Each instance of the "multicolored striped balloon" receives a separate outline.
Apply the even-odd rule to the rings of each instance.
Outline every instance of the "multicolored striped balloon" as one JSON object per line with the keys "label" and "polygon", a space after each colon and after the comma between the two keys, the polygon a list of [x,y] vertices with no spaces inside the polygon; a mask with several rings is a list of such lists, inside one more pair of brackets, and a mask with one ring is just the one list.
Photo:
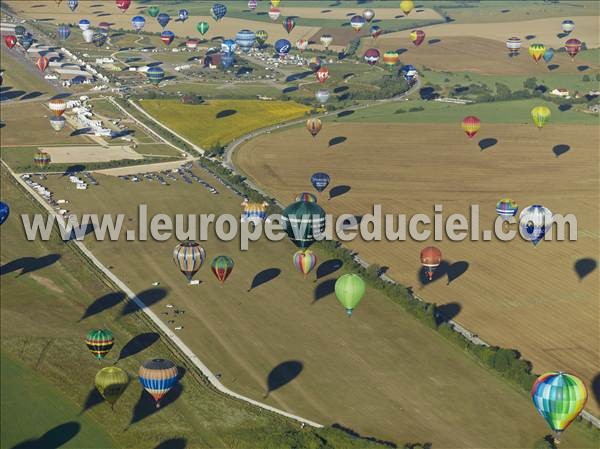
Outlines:
{"label": "multicolored striped balloon", "polygon": [[518,210],[518,205],[514,200],[507,198],[503,198],[497,203],[496,207],[496,211],[499,216],[505,219],[515,216]]}
{"label": "multicolored striped balloon", "polygon": [[463,119],[461,126],[462,128],[469,138],[473,138],[476,134],[480,128],[481,124],[480,119],[474,116],[468,116]]}
{"label": "multicolored striped balloon", "polygon": [[156,408],[160,407],[160,402],[162,399],[178,381],[178,369],[172,361],[164,359],[152,359],[143,363],[138,372],[139,380],[145,390],[153,397],[156,402]]}
{"label": "multicolored striped balloon", "polygon": [[305,277],[313,270],[317,263],[317,257],[312,250],[307,249],[295,252],[293,256],[293,263],[296,269],[304,275]]}
{"label": "multicolored striped balloon", "polygon": [[535,407],[540,414],[546,421],[551,429],[555,432],[556,438],[558,441],[562,433],[580,413],[583,409],[587,400],[588,394],[585,386],[581,379],[573,375],[560,372],[554,372],[541,375],[535,382],[531,392],[531,396]]}
{"label": "multicolored striped balloon", "polygon": [[296,196],[295,201],[318,202],[316,196],[310,193],[306,192],[301,192]]}
{"label": "multicolored striped balloon", "polygon": [[34,156],[33,161],[35,165],[39,168],[43,170],[47,168],[51,161],[51,158],[49,153],[39,150]]}
{"label": "multicolored striped balloon", "polygon": [[545,46],[542,44],[537,44],[537,43],[531,45],[528,50],[529,55],[533,58],[536,63],[542,58],[546,50]]}
{"label": "multicolored striped balloon", "polygon": [[267,214],[266,210],[269,204],[266,202],[259,203],[249,202],[247,199],[241,204],[244,208],[241,219],[242,222],[248,221],[249,222],[254,222],[255,224],[262,221],[266,218]]}
{"label": "multicolored striped balloon", "polygon": [[114,344],[114,336],[109,330],[105,329],[93,329],[88,332],[85,338],[85,342],[88,348],[93,355],[98,359],[102,359],[109,353],[112,348]]}
{"label": "multicolored striped balloon", "polygon": [[216,278],[223,284],[228,277],[232,271],[234,266],[234,262],[232,258],[227,256],[221,255],[215,257],[211,263],[211,269]]}
{"label": "multicolored striped balloon", "polygon": [[190,282],[194,275],[201,267],[205,259],[206,255],[204,248],[194,241],[184,241],[175,247],[173,254],[173,259],[178,268],[186,277]]}

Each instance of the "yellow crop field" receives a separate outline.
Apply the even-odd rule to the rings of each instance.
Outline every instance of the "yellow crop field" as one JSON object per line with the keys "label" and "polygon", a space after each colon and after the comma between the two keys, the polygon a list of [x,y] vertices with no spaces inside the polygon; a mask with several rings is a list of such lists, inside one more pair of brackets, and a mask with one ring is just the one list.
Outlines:
{"label": "yellow crop field", "polygon": [[253,130],[302,116],[311,108],[291,101],[233,100],[211,100],[198,105],[184,104],[177,100],[143,100],[139,103],[146,111],[162,123],[202,147],[207,149],[218,143],[223,145]]}

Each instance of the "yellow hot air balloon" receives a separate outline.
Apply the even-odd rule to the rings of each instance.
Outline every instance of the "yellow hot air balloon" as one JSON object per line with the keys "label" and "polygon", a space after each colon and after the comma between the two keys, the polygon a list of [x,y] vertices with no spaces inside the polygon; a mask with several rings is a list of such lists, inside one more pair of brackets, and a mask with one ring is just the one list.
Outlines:
{"label": "yellow hot air balloon", "polygon": [[414,7],[414,2],[411,0],[404,0],[400,2],[400,8],[402,12],[406,15],[407,15],[411,12]]}
{"label": "yellow hot air balloon", "polygon": [[272,7],[275,8],[277,8],[279,5],[281,1],[282,0],[271,0],[270,2]]}
{"label": "yellow hot air balloon", "polygon": [[534,59],[536,63],[541,59],[546,51],[545,45],[541,44],[533,44],[529,47],[528,51],[530,56]]}
{"label": "yellow hot air balloon", "polygon": [[306,121],[306,127],[310,134],[314,137],[319,133],[322,127],[322,123],[320,119],[316,118],[311,118]]}
{"label": "yellow hot air balloon", "polygon": [[544,126],[551,116],[551,112],[549,108],[545,106],[538,106],[531,109],[531,113],[534,124],[540,129]]}
{"label": "yellow hot air balloon", "polygon": [[128,375],[125,371],[118,367],[110,366],[102,369],[96,374],[95,381],[95,386],[103,398],[113,407],[115,403],[123,393],[127,387],[130,380]]}

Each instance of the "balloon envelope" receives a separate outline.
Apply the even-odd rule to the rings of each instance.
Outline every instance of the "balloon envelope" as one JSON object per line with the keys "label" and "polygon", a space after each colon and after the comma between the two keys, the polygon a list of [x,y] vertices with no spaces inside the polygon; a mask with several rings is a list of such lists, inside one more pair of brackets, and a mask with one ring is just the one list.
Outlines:
{"label": "balloon envelope", "polygon": [[296,201],[300,201],[317,202],[317,200],[316,196],[311,193],[307,192],[303,192],[299,194],[298,194],[295,199]]}
{"label": "balloon envelope", "polygon": [[79,28],[83,31],[84,31],[90,28],[90,21],[86,19],[81,19],[78,24]]}
{"label": "balloon envelope", "polygon": [[549,108],[545,106],[537,106],[532,109],[531,112],[532,119],[535,125],[540,129],[545,125],[551,116],[551,112]]}
{"label": "balloon envelope", "polygon": [[66,25],[59,25],[57,31],[58,37],[62,40],[67,40],[71,33],[70,27]]}
{"label": "balloon envelope", "polygon": [[580,40],[576,39],[570,39],[565,42],[565,49],[568,54],[573,58],[579,53],[582,46],[582,42]]}
{"label": "balloon envelope", "polygon": [[153,18],[155,18],[158,16],[159,12],[159,8],[156,6],[150,6],[147,11],[149,16]]}
{"label": "balloon envelope", "polygon": [[312,250],[306,249],[308,250],[301,250],[294,253],[293,258],[293,263],[296,269],[305,276],[309,274],[313,270],[317,263],[317,257]]}
{"label": "balloon envelope", "polygon": [[37,168],[43,169],[47,168],[51,161],[50,155],[46,152],[42,151],[38,151],[34,156],[33,161]]}
{"label": "balloon envelope", "polygon": [[234,262],[232,258],[227,256],[220,255],[215,257],[211,263],[211,270],[217,279],[222,283],[228,278],[234,267]]}
{"label": "balloon envelope", "polygon": [[175,248],[173,252],[173,259],[175,264],[178,268],[186,277],[190,282],[194,275],[201,267],[206,257],[206,253],[203,247],[197,242],[188,240],[180,243]]}
{"label": "balloon envelope", "polygon": [[548,63],[552,60],[554,55],[554,50],[551,48],[547,48],[543,55],[544,62]]}
{"label": "balloon envelope", "polygon": [[86,43],[90,43],[93,41],[94,31],[90,29],[87,29],[82,32],[83,38]]}
{"label": "balloon envelope", "polygon": [[113,366],[102,368],[95,376],[95,385],[99,393],[106,401],[112,405],[114,405],[121,396],[127,387],[130,380],[128,374],[120,368]]}
{"label": "balloon envelope", "polygon": [[434,247],[426,247],[421,251],[420,255],[420,259],[422,266],[426,269],[426,273],[429,280],[432,280],[434,271],[441,263],[442,257],[442,253],[438,248]]}
{"label": "balloon envelope", "polygon": [[532,205],[522,210],[519,216],[519,224],[521,235],[524,239],[530,241],[536,246],[540,243],[546,234],[551,229],[553,222],[553,215],[549,209],[541,205]]}
{"label": "balloon envelope", "polygon": [[172,361],[163,359],[153,359],[147,361],[142,364],[138,372],[139,380],[145,390],[154,398],[157,408],[160,404],[160,401],[178,381],[178,369]]}
{"label": "balloon envelope", "polygon": [[320,119],[316,118],[309,118],[306,123],[306,127],[310,134],[314,137],[319,133],[322,127],[322,123]]}
{"label": "balloon envelope", "polygon": [[183,22],[184,22],[188,19],[189,15],[189,11],[186,9],[180,9],[178,12],[179,20]]}
{"label": "balloon envelope", "polygon": [[49,64],[49,59],[43,56],[39,56],[36,62],[36,65],[40,71],[44,72],[47,68]]}
{"label": "balloon envelope", "polygon": [[131,0],[115,0],[116,5],[118,9],[120,9],[123,13],[127,11],[131,4]]}
{"label": "balloon envelope", "polygon": [[462,128],[469,138],[473,138],[476,134],[480,128],[481,124],[479,118],[475,116],[468,116],[463,119],[461,126]]}
{"label": "balloon envelope", "polygon": [[533,44],[529,47],[528,51],[529,55],[533,58],[536,63],[541,59],[544,54],[546,50],[545,46],[542,44]]}
{"label": "balloon envelope", "polygon": [[64,112],[66,109],[66,104],[64,100],[60,99],[52,99],[48,104],[49,107],[52,112],[57,116],[61,116]]}
{"label": "balloon envelope", "polygon": [[164,13],[160,13],[156,18],[157,21],[162,28],[165,28],[167,24],[168,24],[170,20],[170,16],[168,14]]}
{"label": "balloon envelope", "polygon": [[561,27],[564,33],[570,33],[575,28],[575,24],[573,20],[567,19],[561,23]]}
{"label": "balloon envelope", "polygon": [[357,32],[358,32],[363,28],[366,23],[366,21],[364,17],[360,15],[356,15],[351,18],[350,22],[350,26]]}
{"label": "balloon envelope", "polygon": [[10,214],[10,208],[7,203],[0,201],[0,225],[4,223],[6,221]]}
{"label": "balloon envelope", "polygon": [[283,22],[283,26],[286,31],[288,34],[292,31],[295,26],[295,21],[293,18],[289,17],[287,17]]}
{"label": "balloon envelope", "polygon": [[319,90],[315,93],[315,97],[318,102],[323,105],[327,102],[330,97],[330,92],[327,90]]}
{"label": "balloon envelope", "polygon": [[400,2],[400,8],[402,12],[406,15],[407,15],[411,12],[414,7],[414,2],[411,0],[404,0]]}
{"label": "balloon envelope", "polygon": [[224,4],[216,3],[210,8],[210,13],[214,20],[217,21],[221,19],[225,16],[227,12],[227,8]]}
{"label": "balloon envelope", "polygon": [[203,21],[204,22],[199,22],[197,25],[197,29],[201,35],[204,35],[209,29],[209,25],[208,23]]}
{"label": "balloon envelope", "polygon": [[520,38],[514,36],[507,39],[506,44],[507,49],[508,48],[509,52],[511,55],[518,54],[519,51],[521,47],[522,43]]}
{"label": "balloon envelope", "polygon": [[256,40],[256,36],[254,32],[246,29],[239,31],[236,35],[236,41],[235,41],[237,45],[243,52],[248,53],[253,46]]}
{"label": "balloon envelope", "polygon": [[320,172],[316,172],[311,177],[311,183],[316,190],[320,193],[326,189],[330,182],[330,176],[326,173]]}
{"label": "balloon envelope", "polygon": [[375,16],[375,12],[371,9],[366,9],[362,11],[362,16],[367,22],[371,22],[371,21]]}
{"label": "balloon envelope", "polygon": [[6,35],[4,38],[5,43],[8,48],[11,49],[16,45],[17,41],[17,37],[14,35]]}
{"label": "balloon envelope", "polygon": [[508,198],[504,198],[499,200],[496,206],[496,211],[499,216],[505,219],[515,216],[518,210],[518,204],[513,200]]}
{"label": "balloon envelope", "polygon": [[325,82],[329,77],[329,69],[326,67],[320,67],[315,73],[317,79],[321,84]]}
{"label": "balloon envelope", "polygon": [[144,17],[138,15],[138,16],[133,17],[131,21],[132,26],[136,31],[140,31],[144,27],[146,22]]}
{"label": "balloon envelope", "polygon": [[416,46],[419,46],[424,40],[426,35],[424,31],[422,30],[413,30],[410,34],[410,39],[412,43]]}
{"label": "balloon envelope", "polygon": [[322,45],[326,48],[333,42],[333,36],[329,34],[324,34],[320,37],[320,41]]}
{"label": "balloon envelope", "polygon": [[372,25],[370,28],[370,34],[374,39],[378,37],[382,32],[383,30],[377,25]]}
{"label": "balloon envelope", "polygon": [[64,116],[56,116],[50,118],[50,124],[53,129],[57,132],[61,131],[65,126],[66,124],[66,120]]}
{"label": "balloon envelope", "polygon": [[275,21],[280,17],[281,13],[281,12],[278,8],[274,7],[271,7],[268,12],[268,14],[269,18],[273,21]]}
{"label": "balloon envelope", "polygon": [[112,333],[107,329],[91,329],[85,337],[85,343],[92,355],[98,359],[103,359],[113,347],[115,338]]}
{"label": "balloon envelope", "polygon": [[353,311],[362,299],[366,290],[366,284],[360,276],[356,274],[343,274],[335,283],[335,293],[338,300],[346,310],[348,316],[352,316]]}
{"label": "balloon envelope", "polygon": [[149,81],[156,86],[164,79],[165,73],[163,69],[159,67],[155,66],[149,68],[146,73],[146,76]]}
{"label": "balloon envelope", "polygon": [[78,0],[69,0],[68,5],[71,11],[73,11],[77,8],[79,3]]}
{"label": "balloon envelope", "polygon": [[160,37],[162,42],[166,45],[170,45],[173,41],[175,37],[175,35],[172,31],[166,30],[162,32]]}
{"label": "balloon envelope", "polygon": [[265,43],[268,38],[268,34],[267,31],[263,30],[258,30],[255,34],[257,42],[261,46]]}
{"label": "balloon envelope", "polygon": [[284,209],[281,215],[282,223],[289,238],[297,247],[305,249],[314,243],[315,239],[315,235],[321,234],[325,227],[325,212],[318,204],[313,202],[298,201],[293,203]]}
{"label": "balloon envelope", "polygon": [[374,48],[371,48],[366,50],[363,57],[366,63],[372,66],[376,64],[379,61],[380,57],[380,51]]}
{"label": "balloon envelope", "polygon": [[274,46],[275,50],[280,57],[285,57],[289,52],[291,48],[291,44],[288,40],[284,39],[280,39],[276,41]]}

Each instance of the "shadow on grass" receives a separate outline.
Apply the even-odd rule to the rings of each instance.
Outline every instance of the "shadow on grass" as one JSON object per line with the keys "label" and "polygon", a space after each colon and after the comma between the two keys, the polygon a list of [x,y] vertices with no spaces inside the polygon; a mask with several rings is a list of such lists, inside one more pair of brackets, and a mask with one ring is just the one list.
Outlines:
{"label": "shadow on grass", "polygon": [[303,363],[297,360],[290,360],[281,363],[272,369],[267,378],[267,391],[264,398],[267,398],[270,393],[288,384],[297,377],[303,371]]}

